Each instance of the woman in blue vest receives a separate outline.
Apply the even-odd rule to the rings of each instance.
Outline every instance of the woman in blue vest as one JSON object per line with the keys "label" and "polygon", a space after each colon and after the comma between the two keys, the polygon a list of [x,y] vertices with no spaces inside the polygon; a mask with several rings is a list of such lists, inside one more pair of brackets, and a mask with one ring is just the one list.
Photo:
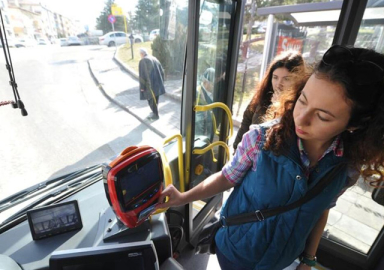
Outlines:
{"label": "woman in blue vest", "polygon": [[175,187],[169,186],[162,192],[161,201],[168,195],[169,201],[158,206],[166,207],[179,205],[209,197],[233,187],[234,189],[222,209],[221,216],[226,217],[290,204],[302,197],[328,172],[341,163],[349,164],[324,189],[321,193],[300,207],[268,218],[262,221],[220,228],[216,236],[216,253],[222,269],[280,270],[290,265],[296,258],[301,257],[301,262],[297,269],[308,270],[316,263],[316,252],[328,217],[329,209],[335,205],[337,198],[361,176],[367,181],[373,181],[368,177],[375,173],[380,176],[372,185],[383,181],[383,176],[379,169],[384,161],[384,56],[371,50],[334,45],[327,51],[312,73],[291,91],[287,91],[281,96],[280,107],[274,106],[281,118],[256,126],[245,134],[232,160],[219,172],[211,176],[194,188],[182,194]]}

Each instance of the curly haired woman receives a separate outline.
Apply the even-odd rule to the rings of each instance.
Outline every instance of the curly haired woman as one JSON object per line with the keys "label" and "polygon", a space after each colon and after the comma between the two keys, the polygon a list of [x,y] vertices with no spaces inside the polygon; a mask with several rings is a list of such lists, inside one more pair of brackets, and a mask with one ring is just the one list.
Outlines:
{"label": "curly haired woman", "polygon": [[[380,169],[384,161],[384,59],[383,55],[372,50],[335,45],[328,50],[312,72],[301,84],[295,85],[281,96],[280,107],[283,111],[280,118],[258,125],[245,134],[232,160],[221,170],[187,192],[181,193],[173,186],[169,186],[162,192],[161,200],[168,196],[169,201],[158,206],[165,207],[179,205],[209,197],[233,187],[235,187],[222,209],[221,214],[222,219],[240,214],[287,205],[300,199],[318,183],[329,172],[343,164],[341,169],[327,186],[316,196],[302,205],[289,211],[272,216],[261,221],[232,226],[221,227],[216,234],[216,252],[221,269],[233,269],[280,270],[288,266],[297,258],[302,259],[297,270],[308,270],[316,264],[316,252],[328,217],[329,209],[333,207],[341,194],[349,187],[355,183],[359,174],[373,185],[383,181],[383,173]],[[370,178],[374,174],[380,176]],[[273,110],[270,115],[275,115]]]}

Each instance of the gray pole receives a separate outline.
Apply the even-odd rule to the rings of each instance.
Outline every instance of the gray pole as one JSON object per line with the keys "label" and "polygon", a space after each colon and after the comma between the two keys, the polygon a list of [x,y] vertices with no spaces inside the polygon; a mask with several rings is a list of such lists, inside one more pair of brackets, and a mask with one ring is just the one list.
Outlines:
{"label": "gray pole", "polygon": [[[116,40],[116,33],[114,33],[114,37],[115,49],[117,47]],[[112,31],[114,32],[115,31],[114,28],[114,23],[110,23],[112,24]]]}

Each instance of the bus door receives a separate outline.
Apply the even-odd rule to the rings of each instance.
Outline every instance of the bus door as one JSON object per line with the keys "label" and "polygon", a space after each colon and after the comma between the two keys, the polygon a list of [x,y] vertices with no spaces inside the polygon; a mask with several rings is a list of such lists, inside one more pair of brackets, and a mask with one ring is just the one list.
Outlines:
{"label": "bus door", "polygon": [[[307,64],[315,63],[321,59],[325,51],[333,44],[349,45],[366,48],[373,49],[380,53],[384,53],[384,1],[378,0],[361,1],[346,0],[340,1],[260,8],[256,13],[262,18],[267,18],[268,24],[265,43],[263,63],[267,63],[280,51],[291,49],[301,52]],[[340,270],[347,269],[384,269],[384,204],[383,200],[384,190],[375,190],[360,178],[354,187],[349,189],[338,199],[337,204],[330,212],[317,254],[319,262],[327,268]],[[280,25],[286,25],[283,32]],[[260,68],[266,68],[266,64]]]}
{"label": "bus door", "polygon": [[[181,126],[180,130],[183,142],[182,149],[184,164],[182,176],[185,182],[180,183],[178,160],[177,146],[173,143],[166,144],[165,149],[175,187],[185,191],[199,184],[212,174],[220,170],[230,155],[227,143],[231,135],[232,119],[230,108],[232,107],[233,91],[236,79],[237,61],[245,0],[187,0],[183,1],[169,0],[160,0],[160,25],[159,38],[155,42],[163,42],[165,47],[178,42],[180,47],[185,46],[181,38],[186,37],[185,59],[182,74]],[[174,251],[182,250],[188,244],[196,244],[198,234],[203,226],[214,217],[215,212],[222,206],[223,193],[211,198],[191,203],[185,206],[175,207],[168,211],[168,222],[182,227],[181,239]],[[174,51],[170,51],[175,60],[181,57]],[[170,61],[170,66],[174,65],[176,61]]]}
{"label": "bus door", "polygon": [[[227,144],[231,131],[232,116],[228,108],[232,107],[232,103],[238,53],[244,1],[233,0],[213,1],[202,0],[196,2],[197,10],[193,13],[189,12],[189,23],[187,47],[187,56],[183,98],[182,132],[185,137],[185,171],[186,189],[192,188],[203,181],[212,174],[220,170],[230,156]],[[203,226],[212,218],[217,210],[221,207],[223,194],[220,194],[211,198],[191,203],[184,208],[186,220],[185,229],[187,241],[193,245],[196,243],[198,234]]]}

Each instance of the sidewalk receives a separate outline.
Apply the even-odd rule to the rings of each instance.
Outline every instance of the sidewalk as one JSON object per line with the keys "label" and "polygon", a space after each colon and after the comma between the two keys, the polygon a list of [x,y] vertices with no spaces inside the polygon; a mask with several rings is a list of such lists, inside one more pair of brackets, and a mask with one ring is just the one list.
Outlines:
{"label": "sidewalk", "polygon": [[181,86],[181,82],[177,81],[165,81],[166,94],[159,97],[159,111],[160,119],[153,121],[146,119],[151,111],[146,100],[139,100],[139,90],[138,75],[123,65],[111,52],[110,57],[101,58],[88,60],[89,69],[96,83],[104,95],[112,102],[135,117],[141,122],[148,126],[151,130],[163,138],[180,133],[181,95],[181,88],[177,84]]}
{"label": "sidewalk", "polygon": [[[89,69],[93,77],[100,89],[107,98],[118,106],[132,115],[161,137],[164,138],[180,133],[182,80],[168,80],[164,81],[166,93],[159,98],[159,111],[160,119],[153,121],[146,119],[151,111],[146,100],[139,100],[139,91],[138,74],[123,63],[117,58],[116,53],[111,52],[110,56],[106,56],[102,58],[88,60]],[[234,127],[234,136],[231,137],[230,144],[233,140],[237,131],[237,127]]]}

